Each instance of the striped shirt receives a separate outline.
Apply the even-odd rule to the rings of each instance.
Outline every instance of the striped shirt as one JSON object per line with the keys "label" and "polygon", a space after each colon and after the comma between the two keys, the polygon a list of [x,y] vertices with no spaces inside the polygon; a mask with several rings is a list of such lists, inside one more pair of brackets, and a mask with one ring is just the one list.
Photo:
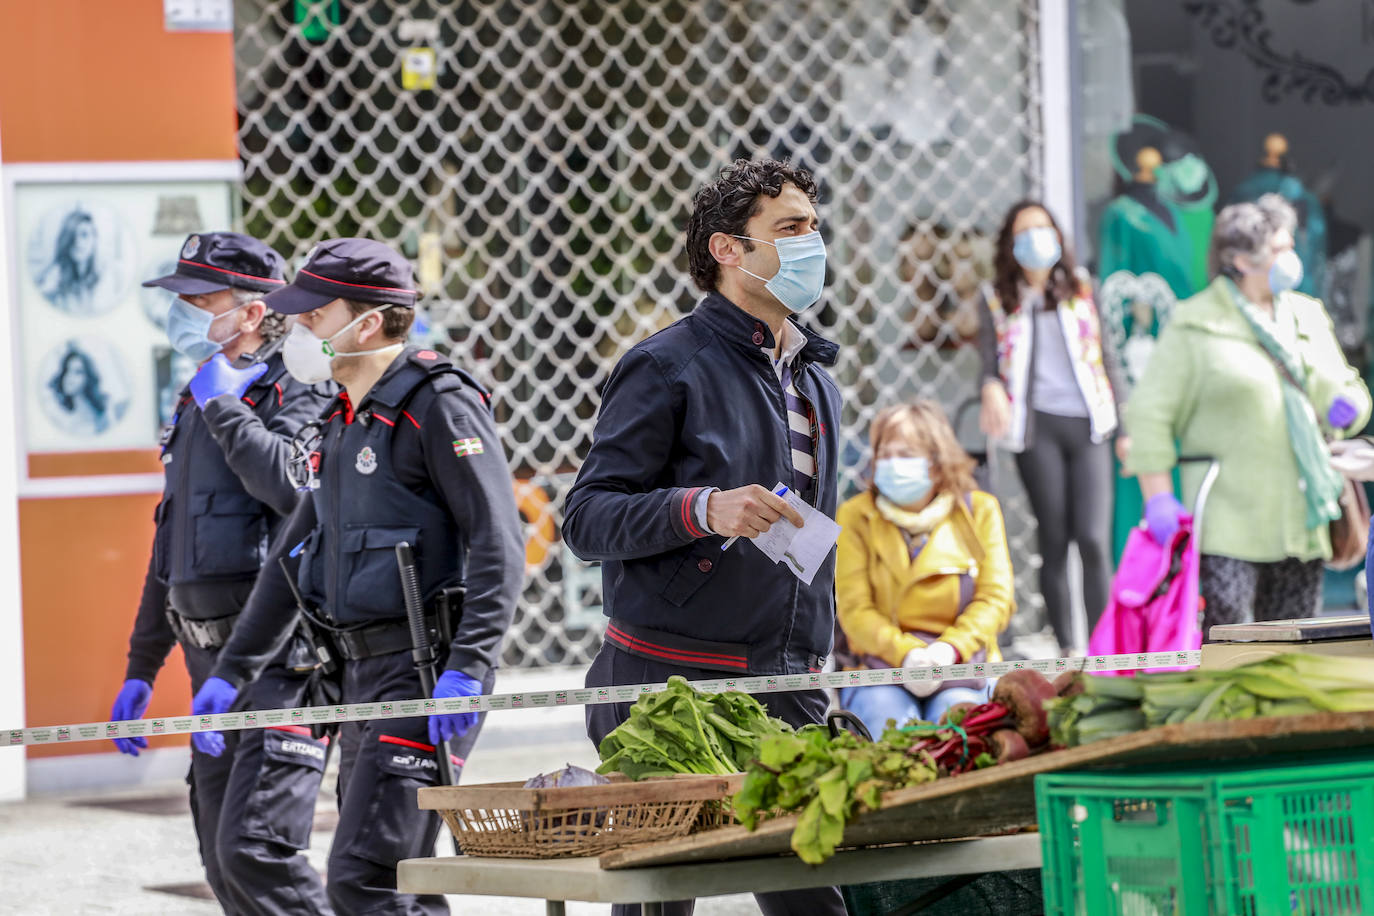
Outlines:
{"label": "striped shirt", "polygon": [[[780,341],[781,347],[779,357],[769,348],[760,348],[772,365],[782,387],[787,408],[790,441],[792,445],[793,474],[789,486],[807,501],[812,503],[816,471],[815,447],[812,433],[811,408],[795,387],[792,378],[791,364],[808,343],[805,334],[790,321],[784,320]],[[704,531],[713,532],[707,521],[708,497],[718,489],[714,487],[704,487],[694,499],[692,513],[697,525]]]}
{"label": "striped shirt", "polygon": [[780,337],[781,351],[778,357],[768,350],[763,351],[771,361],[783,391],[789,430],[793,470],[792,488],[810,502],[816,474],[815,446],[812,428],[812,409],[795,386],[792,370],[792,363],[805,346],[808,338],[790,321],[784,320]]}

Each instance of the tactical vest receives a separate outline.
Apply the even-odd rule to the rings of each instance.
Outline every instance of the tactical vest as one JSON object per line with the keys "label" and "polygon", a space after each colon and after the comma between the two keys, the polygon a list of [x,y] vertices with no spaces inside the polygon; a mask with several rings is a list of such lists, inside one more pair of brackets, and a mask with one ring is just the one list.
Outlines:
{"label": "tactical vest", "polygon": [[348,402],[337,398],[326,413],[327,421],[314,464],[317,485],[313,497],[318,526],[308,535],[301,550],[298,581],[302,594],[340,627],[405,618],[405,606],[394,547],[402,540],[412,545],[422,597],[428,606],[442,589],[462,582],[466,555],[464,541],[441,494],[429,481],[421,491],[413,490],[396,476],[392,445],[395,427],[408,423],[417,427],[435,397],[470,385],[488,399],[485,389],[471,376],[429,351],[406,351],[402,367],[367,394],[364,408],[347,423]]}
{"label": "tactical vest", "polygon": [[[190,394],[184,392],[171,422],[162,434],[161,456],[165,477],[163,498],[155,510],[154,571],[160,581],[169,586],[235,581],[255,578],[266,555],[267,542],[280,519],[272,509],[251,495],[231,468]],[[245,391],[243,398],[265,422],[282,403],[281,381],[286,371],[280,354],[274,354],[267,359],[268,371]]]}

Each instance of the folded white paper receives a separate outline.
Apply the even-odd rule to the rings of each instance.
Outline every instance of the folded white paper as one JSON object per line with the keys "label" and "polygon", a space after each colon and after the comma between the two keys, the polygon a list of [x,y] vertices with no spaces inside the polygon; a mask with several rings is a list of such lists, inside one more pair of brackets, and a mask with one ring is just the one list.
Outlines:
{"label": "folded white paper", "polygon": [[[776,563],[781,562],[800,579],[809,585],[835,545],[841,528],[835,521],[807,503],[790,488],[783,497],[803,518],[804,524],[800,529],[785,518],[781,518],[770,527],[768,531],[752,539],[754,545]],[[774,489],[775,494],[783,486],[780,482]]]}

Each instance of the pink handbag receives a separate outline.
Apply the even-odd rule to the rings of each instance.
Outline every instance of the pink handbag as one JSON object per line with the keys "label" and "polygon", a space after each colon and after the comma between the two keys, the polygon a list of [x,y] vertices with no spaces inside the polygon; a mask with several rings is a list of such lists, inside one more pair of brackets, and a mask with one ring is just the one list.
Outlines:
{"label": "pink handbag", "polygon": [[[1112,586],[1109,603],[1092,634],[1088,649],[1090,655],[1132,654],[1151,652],[1197,650],[1202,644],[1202,634],[1199,624],[1199,555],[1194,536],[1194,521],[1192,515],[1181,515],[1179,527],[1167,545],[1159,545],[1142,526],[1132,530]],[[1178,670],[1173,667],[1149,670]]]}

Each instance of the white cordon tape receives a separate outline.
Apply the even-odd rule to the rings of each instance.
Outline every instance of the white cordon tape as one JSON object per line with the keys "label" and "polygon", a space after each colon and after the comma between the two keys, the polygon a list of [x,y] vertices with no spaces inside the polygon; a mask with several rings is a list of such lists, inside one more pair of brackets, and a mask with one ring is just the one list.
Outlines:
{"label": "white cordon tape", "polygon": [[[660,683],[437,699],[423,699],[241,712],[215,715],[98,722],[0,731],[0,746],[48,745],[108,739],[352,721],[410,718],[434,714],[480,712],[633,702],[640,695],[664,691],[666,684]],[[1049,676],[1077,669],[1090,672],[1195,667],[1201,663],[1200,650],[952,665],[944,668],[899,668],[713,679],[690,682],[695,689],[708,693],[735,691],[757,694],[941,680],[999,677],[1016,670],[1030,669]]]}

